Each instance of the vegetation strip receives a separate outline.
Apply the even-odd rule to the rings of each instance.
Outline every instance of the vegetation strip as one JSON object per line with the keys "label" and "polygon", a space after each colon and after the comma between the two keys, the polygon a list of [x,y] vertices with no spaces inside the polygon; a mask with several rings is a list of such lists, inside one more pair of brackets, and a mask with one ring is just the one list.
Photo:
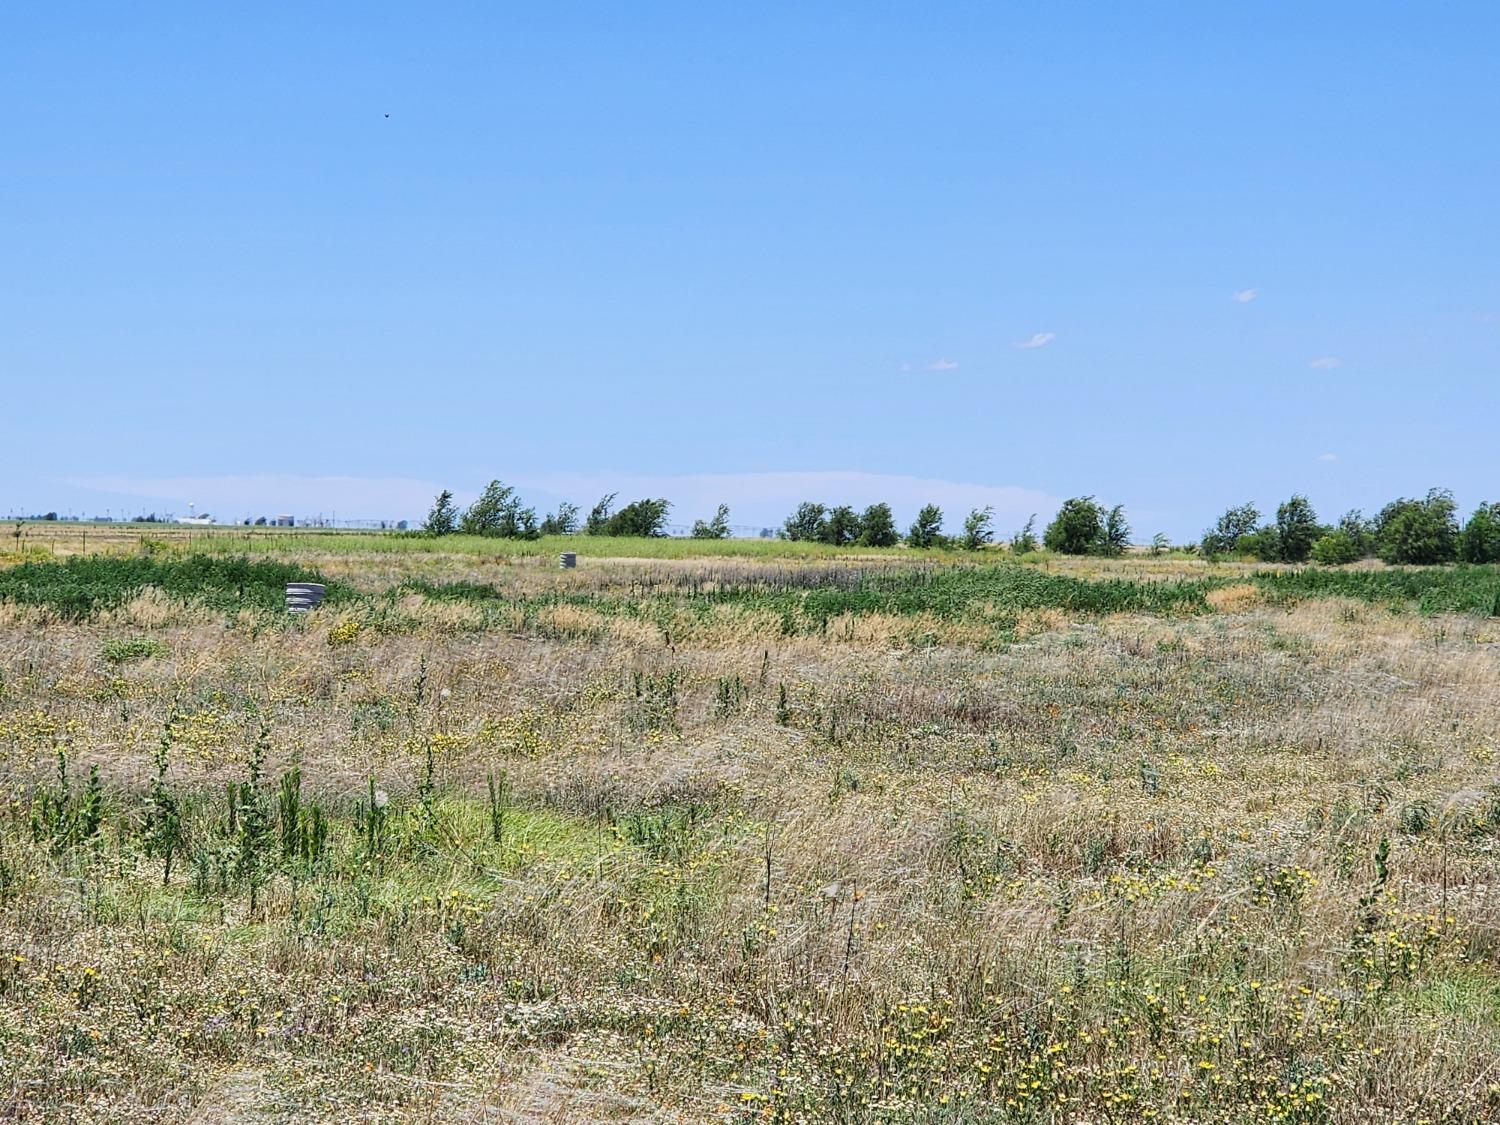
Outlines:
{"label": "vegetation strip", "polygon": [[[700,610],[729,606],[794,616],[799,627],[845,615],[931,615],[941,619],[986,618],[1045,608],[1090,615],[1114,613],[1188,614],[1208,611],[1207,594],[1237,581],[1225,576],[1159,579],[1083,578],[1053,573],[1025,564],[1007,562],[993,565],[884,567],[847,564],[814,568],[768,568],[765,574],[736,575],[725,579],[670,575],[633,593],[563,590],[521,596],[496,585],[468,580],[444,582],[411,577],[390,588],[386,600],[412,592],[441,601],[512,606],[527,611],[554,605],[573,605],[611,616],[643,617],[653,603],[672,603]],[[329,605],[377,605],[351,588],[294,563],[208,555],[190,555],[180,558],[81,556],[58,562],[30,562],[0,570],[0,600],[47,607],[68,619],[81,619],[122,604],[149,587],[217,609],[280,610],[287,582],[316,581],[329,585]],[[1500,615],[1500,567],[1461,565],[1443,568],[1336,569],[1309,567],[1295,570],[1254,572],[1242,579],[1279,600],[1335,596],[1435,612]]]}

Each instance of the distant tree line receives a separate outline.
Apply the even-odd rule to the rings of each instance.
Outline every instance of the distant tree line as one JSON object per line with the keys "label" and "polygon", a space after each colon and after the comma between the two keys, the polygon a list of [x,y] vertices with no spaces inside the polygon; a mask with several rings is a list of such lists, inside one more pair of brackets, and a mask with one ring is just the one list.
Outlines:
{"label": "distant tree line", "polygon": [[[1196,544],[1176,548],[1210,558],[1233,556],[1276,562],[1342,565],[1373,557],[1393,564],[1500,563],[1500,503],[1482,503],[1462,525],[1451,492],[1434,488],[1422,499],[1400,498],[1388,504],[1369,520],[1358,510],[1349,511],[1333,524],[1321,523],[1308,497],[1297,493],[1277,507],[1274,520],[1265,520],[1252,502],[1229,508]],[[525,540],[557,535],[664,537],[671,503],[663,498],[640,499],[616,508],[617,492],[604,496],[585,514],[566,501],[542,519],[512,488],[495,479],[467,509],[459,510],[449,489],[439,493],[422,529],[428,535],[464,534]],[[889,504],[877,502],[862,509],[807,500],[797,506],[775,533],[780,539],[842,547],[896,547],[983,550],[996,545],[993,507],[970,509],[959,535],[944,534],[944,511],[935,504],[925,504],[902,535]],[[1006,542],[1011,554],[1022,555],[1043,549],[1063,555],[1122,556],[1132,545],[1132,531],[1122,505],[1107,506],[1091,495],[1067,499],[1038,539],[1035,514]],[[691,538],[724,539],[730,536],[729,505],[719,504],[713,518],[692,524]],[[1165,534],[1156,534],[1146,550],[1154,556],[1173,549]]]}
{"label": "distant tree line", "polygon": [[[513,487],[493,479],[470,506],[460,511],[450,490],[444,489],[437,496],[422,526],[422,533],[434,536],[460,534],[533,541],[543,536],[583,534],[605,536],[664,537],[666,521],[671,505],[666,499],[641,499],[615,509],[616,492],[601,498],[581,521],[577,505],[562,501],[554,512],[538,520],[535,508],[525,505]],[[718,516],[710,523],[698,522],[704,533],[693,532],[699,538],[721,538],[728,535],[728,507],[721,506]]]}
{"label": "distant tree line", "polygon": [[1434,488],[1423,499],[1401,498],[1388,503],[1371,519],[1356,509],[1345,513],[1336,524],[1321,524],[1308,498],[1296,494],[1277,507],[1275,521],[1262,524],[1260,511],[1251,502],[1227,510],[1203,536],[1198,549],[1204,556],[1242,555],[1265,561],[1300,563],[1310,560],[1327,565],[1344,565],[1365,558],[1378,558],[1390,564],[1433,565],[1456,562],[1500,563],[1500,503],[1481,503],[1461,526],[1451,491]]}

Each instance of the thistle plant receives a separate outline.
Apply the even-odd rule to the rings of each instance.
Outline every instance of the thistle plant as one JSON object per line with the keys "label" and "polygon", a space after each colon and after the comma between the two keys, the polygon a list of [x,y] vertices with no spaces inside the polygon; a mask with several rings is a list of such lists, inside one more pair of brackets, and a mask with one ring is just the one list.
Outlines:
{"label": "thistle plant", "polygon": [[282,776],[278,798],[278,814],[281,844],[281,853],[283,861],[290,861],[300,856],[303,849],[303,824],[301,808],[301,772],[299,766],[294,766]]}
{"label": "thistle plant", "polygon": [[178,717],[173,713],[165,722],[154,756],[156,771],[147,792],[145,823],[145,848],[147,855],[159,858],[163,866],[163,887],[170,883],[173,860],[176,855],[185,851],[186,837],[180,803],[175,792],[166,780],[174,725]]}
{"label": "thistle plant", "polygon": [[503,844],[506,812],[509,801],[509,785],[507,772],[502,770],[497,778],[493,770],[488,775],[489,813],[492,841],[497,844]]}
{"label": "thistle plant", "polygon": [[269,726],[263,723],[253,744],[247,765],[246,779],[236,787],[231,783],[232,807],[237,828],[234,877],[248,886],[251,914],[256,911],[258,891],[270,877],[268,855],[271,847],[272,831],[262,788],[261,777],[269,741]]}
{"label": "thistle plant", "polygon": [[389,813],[389,795],[383,790],[376,787],[374,777],[370,776],[368,783],[368,803],[362,803],[357,813],[358,824],[364,840],[366,862],[372,862],[381,857],[384,849]]}
{"label": "thistle plant", "polygon": [[31,832],[34,841],[50,840],[56,850],[93,839],[101,828],[103,811],[103,793],[97,764],[92,766],[84,792],[75,798],[70,781],[67,749],[60,747],[57,752],[56,786],[51,788],[39,786],[33,797],[31,809]]}
{"label": "thistle plant", "polygon": [[277,803],[282,863],[290,863],[300,860],[308,864],[317,864],[324,855],[327,836],[327,821],[321,808],[317,803],[305,804],[301,796],[301,766],[294,766],[281,777]]}

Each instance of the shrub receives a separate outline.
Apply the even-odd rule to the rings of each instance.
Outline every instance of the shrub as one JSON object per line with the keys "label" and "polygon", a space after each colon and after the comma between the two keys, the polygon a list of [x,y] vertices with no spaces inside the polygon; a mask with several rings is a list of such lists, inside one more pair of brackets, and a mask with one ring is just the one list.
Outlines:
{"label": "shrub", "polygon": [[1450,492],[1442,489],[1431,489],[1424,500],[1401,498],[1387,505],[1375,518],[1376,552],[1383,561],[1395,564],[1431,565],[1452,562],[1457,558],[1459,537],[1455,504]]}
{"label": "shrub", "polygon": [[781,537],[786,540],[815,542],[824,540],[827,515],[826,508],[822,504],[810,501],[801,503],[793,514],[787,518],[782,528]]}
{"label": "shrub", "polygon": [[1460,544],[1460,552],[1462,560],[1472,563],[1489,563],[1500,562],[1500,502],[1490,503],[1481,503],[1471,516],[1464,528]]}
{"label": "shrub", "polygon": [[1105,512],[1092,496],[1067,499],[1044,534],[1043,541],[1048,549],[1062,554],[1081,555],[1098,551],[1105,541]]}
{"label": "shrub", "polygon": [[876,503],[867,507],[860,518],[862,530],[860,541],[864,545],[874,547],[893,547],[898,543],[899,537],[890,505],[883,503]]}
{"label": "shrub", "polygon": [[921,509],[908,531],[906,539],[909,546],[921,549],[929,549],[942,544],[941,526],[943,517],[941,509],[936,505],[928,504]]}
{"label": "shrub", "polygon": [[423,525],[424,530],[433,535],[441,536],[453,533],[457,523],[457,511],[453,501],[453,493],[445,488],[438,494],[430,511]]}
{"label": "shrub", "polygon": [[1296,563],[1306,562],[1311,553],[1314,542],[1318,539],[1321,531],[1313,507],[1304,495],[1295,494],[1277,508],[1276,531],[1278,546],[1278,554],[1281,561]]}
{"label": "shrub", "polygon": [[1317,563],[1328,566],[1342,566],[1356,561],[1362,557],[1357,544],[1347,532],[1341,529],[1336,529],[1316,540],[1311,549],[1311,557]]}
{"label": "shrub", "polygon": [[1201,542],[1201,549],[1204,555],[1216,555],[1230,553],[1240,549],[1240,540],[1255,532],[1261,515],[1252,502],[1228,509],[1221,516],[1213,528],[1205,532]]}
{"label": "shrub", "polygon": [[711,521],[696,520],[692,528],[691,535],[693,539],[723,539],[728,537],[730,529],[728,524],[729,508],[727,504],[719,504],[714,517]]}

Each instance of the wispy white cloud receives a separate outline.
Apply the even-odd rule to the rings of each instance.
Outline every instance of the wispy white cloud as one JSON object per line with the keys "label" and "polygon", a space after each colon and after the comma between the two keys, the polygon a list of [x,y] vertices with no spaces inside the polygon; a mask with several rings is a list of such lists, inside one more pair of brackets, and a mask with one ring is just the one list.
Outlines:
{"label": "wispy white cloud", "polygon": [[1045,347],[1056,339],[1056,332],[1037,332],[1026,340],[1016,342],[1011,346],[1023,350],[1030,350]]}
{"label": "wispy white cloud", "polygon": [[937,372],[945,372],[957,370],[960,366],[958,362],[950,359],[939,359],[927,365],[927,370]]}
{"label": "wispy white cloud", "polygon": [[1259,295],[1259,289],[1254,287],[1234,291],[1231,298],[1238,303],[1248,303],[1256,300]]}
{"label": "wispy white cloud", "polygon": [[1323,356],[1313,359],[1308,366],[1313,369],[1322,370],[1330,370],[1342,367],[1344,362],[1342,358],[1334,356]]}
{"label": "wispy white cloud", "polygon": [[1330,452],[1326,452],[1318,455],[1318,460],[1325,462],[1337,461],[1337,454]]}

